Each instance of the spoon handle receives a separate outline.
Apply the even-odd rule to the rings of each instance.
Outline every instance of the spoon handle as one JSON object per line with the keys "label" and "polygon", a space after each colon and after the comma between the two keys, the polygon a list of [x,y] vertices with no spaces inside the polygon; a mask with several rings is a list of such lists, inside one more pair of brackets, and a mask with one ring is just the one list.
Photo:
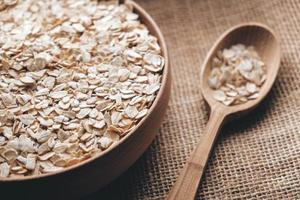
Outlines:
{"label": "spoon handle", "polygon": [[201,136],[201,141],[191,155],[180,174],[175,184],[171,190],[168,195],[167,200],[192,200],[194,199],[203,173],[210,154],[212,148],[219,131],[223,124],[226,114],[218,109],[212,109],[208,123],[204,133],[202,137]]}

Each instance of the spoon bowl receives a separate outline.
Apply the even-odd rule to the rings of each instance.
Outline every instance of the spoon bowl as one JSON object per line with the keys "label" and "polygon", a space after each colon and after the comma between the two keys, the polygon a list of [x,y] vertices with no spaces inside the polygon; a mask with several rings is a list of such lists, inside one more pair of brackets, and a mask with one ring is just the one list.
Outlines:
{"label": "spoon bowl", "polygon": [[[246,24],[241,24],[233,27],[227,31],[218,39],[209,52],[202,66],[201,77],[201,88],[203,96],[211,108],[212,109],[217,106],[228,113],[242,114],[241,111],[246,113],[256,107],[266,96],[270,90],[276,78],[279,69],[280,63],[280,46],[279,41],[274,31],[267,26],[263,24],[257,23],[248,23]],[[209,87],[208,82],[209,75],[211,70],[211,66],[212,60],[216,55],[218,51],[232,46],[239,43],[248,46],[254,46],[255,50],[260,56],[262,60],[265,64],[267,68],[266,72],[267,78],[261,89],[259,93],[259,97],[253,100],[245,102],[246,103],[236,105],[226,106],[220,102],[216,101],[212,96],[213,90]]]}
{"label": "spoon bowl", "polygon": [[[247,23],[238,25],[230,29],[223,34],[212,47],[207,56],[202,67],[201,76],[201,88],[203,96],[207,103],[209,104],[211,111],[207,126],[202,135],[201,140],[191,155],[170,192],[167,198],[169,200],[182,200],[180,199],[190,200],[194,199],[198,187],[212,148],[220,130],[225,121],[228,121],[231,117],[235,118],[245,114],[256,107],[267,95],[271,88],[276,78],[280,64],[280,47],[279,42],[274,31],[265,25],[257,23]],[[218,51],[232,46],[239,43],[248,46],[253,46],[267,67],[266,74],[266,80],[260,89],[258,98],[237,105],[227,106],[217,101],[213,97],[213,91],[208,84],[208,79],[212,68],[211,64]]]}

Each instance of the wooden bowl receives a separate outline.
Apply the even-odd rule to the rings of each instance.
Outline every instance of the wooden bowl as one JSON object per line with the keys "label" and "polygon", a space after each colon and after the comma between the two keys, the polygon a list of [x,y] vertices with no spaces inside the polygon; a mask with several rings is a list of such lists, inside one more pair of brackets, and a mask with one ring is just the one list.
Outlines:
{"label": "wooden bowl", "polygon": [[171,82],[169,66],[168,54],[165,42],[161,32],[156,24],[150,16],[137,4],[130,0],[125,0],[124,4],[132,5],[135,13],[139,15],[142,22],[147,26],[151,33],[158,38],[160,45],[162,49],[162,53],[166,60],[162,78],[162,85],[154,102],[149,111],[148,115],[140,121],[136,128],[129,133],[117,144],[100,154],[92,158],[70,167],[56,173],[47,174],[18,178],[0,179],[0,191],[1,199],[14,199],[18,198],[27,199],[76,199],[88,194],[96,191],[107,184],[112,181],[129,168],[143,153],[152,142],[161,124],[166,111],[170,93],[170,88]]}

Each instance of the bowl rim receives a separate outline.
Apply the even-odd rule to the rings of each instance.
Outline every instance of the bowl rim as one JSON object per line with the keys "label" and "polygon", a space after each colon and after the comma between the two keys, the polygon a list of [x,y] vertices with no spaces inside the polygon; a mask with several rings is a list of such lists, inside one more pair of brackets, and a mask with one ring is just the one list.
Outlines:
{"label": "bowl rim", "polygon": [[169,72],[169,56],[166,43],[163,35],[160,29],[156,23],[150,15],[138,4],[132,0],[124,0],[124,4],[128,5],[133,7],[133,12],[139,14],[140,20],[145,22],[148,24],[147,27],[151,29],[150,34],[155,35],[161,48],[162,55],[165,59],[165,65],[162,72],[162,77],[161,86],[152,104],[149,109],[148,114],[142,119],[138,123],[135,127],[116,143],[112,144],[109,148],[93,156],[74,165],[65,168],[56,172],[21,177],[1,178],[0,176],[0,182],[9,182],[26,181],[35,180],[52,177],[54,176],[63,174],[79,168],[105,156],[115,150],[118,146],[122,144],[138,130],[151,115],[154,109],[157,105],[159,101],[162,97],[164,92],[167,85],[167,81]]}

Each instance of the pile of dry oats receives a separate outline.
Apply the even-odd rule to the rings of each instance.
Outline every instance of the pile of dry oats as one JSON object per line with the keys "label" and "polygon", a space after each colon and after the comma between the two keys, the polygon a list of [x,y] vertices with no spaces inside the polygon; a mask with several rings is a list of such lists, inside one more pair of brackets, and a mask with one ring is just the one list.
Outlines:
{"label": "pile of dry oats", "polygon": [[154,100],[161,83],[161,76],[164,65],[164,59],[161,55],[161,50],[156,38],[149,34],[147,27],[140,23],[138,17],[129,6],[103,3],[94,0],[53,0],[49,1],[41,0],[5,0],[0,2],[0,55],[1,59],[0,68],[0,177],[13,177],[55,172],[64,168],[80,162],[108,148],[133,129],[142,118],[147,115],[148,110]]}
{"label": "pile of dry oats", "polygon": [[242,44],[232,45],[229,49],[226,49],[218,52],[216,57],[212,60],[212,69],[208,81],[209,86],[214,90],[213,98],[227,106],[241,104],[246,102],[257,98],[259,94],[260,89],[266,79],[266,69],[265,65],[262,61],[258,54],[252,46],[247,47]]}

